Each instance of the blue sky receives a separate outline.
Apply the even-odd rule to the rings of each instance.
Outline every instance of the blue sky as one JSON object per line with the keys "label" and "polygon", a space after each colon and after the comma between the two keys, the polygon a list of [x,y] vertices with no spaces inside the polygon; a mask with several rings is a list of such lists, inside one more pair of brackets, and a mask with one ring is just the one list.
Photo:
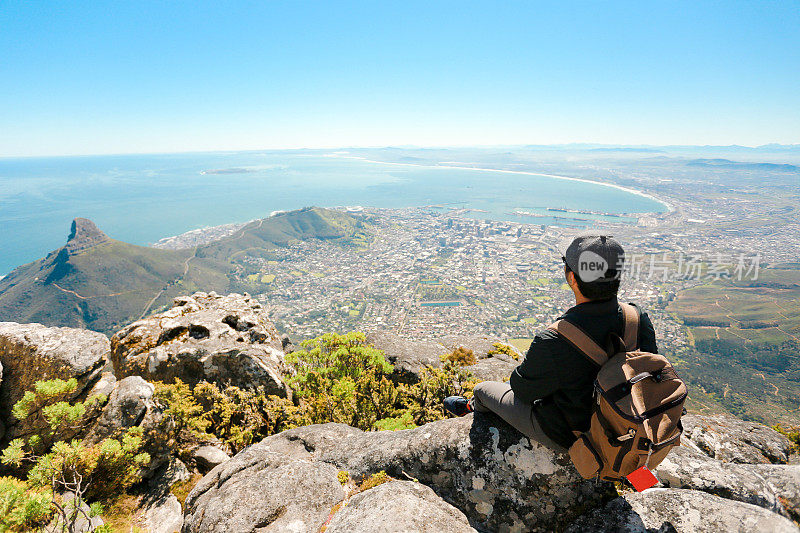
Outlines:
{"label": "blue sky", "polygon": [[579,142],[631,144],[729,144],[800,143],[800,2],[434,2],[303,2],[299,1],[215,2],[60,2],[3,0],[0,4],[0,156],[150,152],[340,146],[541,144]]}

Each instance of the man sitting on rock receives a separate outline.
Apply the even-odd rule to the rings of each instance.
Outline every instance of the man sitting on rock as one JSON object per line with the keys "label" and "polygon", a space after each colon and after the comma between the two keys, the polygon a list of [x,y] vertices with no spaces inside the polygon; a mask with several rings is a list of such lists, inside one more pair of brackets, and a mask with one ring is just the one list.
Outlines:
{"label": "man sitting on rock", "polygon": [[[458,395],[444,399],[444,408],[459,417],[474,411],[485,412],[492,411],[531,439],[562,453],[575,441],[574,431],[583,432],[589,430],[594,381],[600,368],[555,331],[546,328],[535,336],[522,363],[511,373],[510,382],[484,381],[475,386],[471,400]],[[612,236],[595,231],[583,232],[575,237],[562,255],[567,283],[574,293],[576,304],[560,317],[579,327],[601,346],[605,346],[610,333],[623,334],[624,318],[617,297],[624,258],[623,248]],[[640,313],[639,349],[657,354],[654,328],[647,314],[637,307]]]}

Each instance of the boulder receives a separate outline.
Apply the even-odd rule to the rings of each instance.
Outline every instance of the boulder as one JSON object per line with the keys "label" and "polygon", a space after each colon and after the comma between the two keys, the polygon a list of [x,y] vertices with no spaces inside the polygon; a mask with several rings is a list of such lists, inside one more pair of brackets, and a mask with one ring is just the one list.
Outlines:
{"label": "boulder", "polygon": [[112,371],[103,371],[98,379],[87,395],[89,397],[96,395],[101,395],[108,398],[113,391],[117,381],[117,380]]}
{"label": "boulder", "polygon": [[198,292],[191,296],[176,298],[172,307],[167,311],[139,320],[117,332],[111,339],[111,356],[117,378],[138,374],[148,380],[170,382],[177,378],[192,385],[204,380],[222,385],[233,385],[250,389],[264,387],[266,394],[287,395],[287,388],[281,377],[284,356],[280,336],[257,301],[246,295],[233,294],[226,296]]}
{"label": "boulder", "polygon": [[419,483],[395,480],[391,481],[357,494],[348,501],[347,505],[335,513],[325,529],[325,533],[373,533],[379,531],[383,533],[403,533],[412,531],[419,533],[464,533],[477,532],[471,526],[463,513],[437,496],[431,488]]}
{"label": "boulder", "polygon": [[225,451],[218,447],[209,445],[203,445],[194,450],[193,457],[198,469],[201,473],[205,473],[222,463],[230,459],[229,455]]}
{"label": "boulder", "polygon": [[180,533],[183,525],[183,513],[181,505],[176,496],[170,494],[158,500],[149,503],[143,507],[143,515],[141,519],[141,527],[148,533]]}
{"label": "boulder", "polygon": [[150,429],[155,429],[160,418],[160,412],[153,398],[154,386],[138,376],[132,376],[116,382],[100,415],[83,441],[87,444],[95,444],[108,437],[115,437],[124,429],[145,424]]}
{"label": "boulder", "polygon": [[793,519],[796,523],[800,523],[800,465],[774,465],[760,464],[758,465],[747,465],[747,468],[757,475],[762,476],[773,489],[784,511],[781,513]]}
{"label": "boulder", "polygon": [[171,489],[174,484],[180,482],[184,482],[190,479],[192,475],[185,463],[174,457],[170,457],[168,462],[164,464],[158,469],[147,483],[147,487],[144,500],[147,502],[156,501],[170,494]]}
{"label": "boulder", "polygon": [[565,530],[569,533],[628,533],[681,532],[691,533],[748,532],[795,533],[799,530],[790,520],[760,507],[749,504],[722,498],[718,496],[695,490],[654,488],[640,493],[627,493],[615,499],[602,508],[597,509],[578,519]]}
{"label": "boulder", "polygon": [[[585,510],[600,505],[616,494],[611,484],[584,480],[575,471],[567,455],[557,453],[528,439],[493,414],[476,413],[465,417],[434,422],[414,429],[399,431],[366,432],[341,424],[333,423],[296,428],[267,438],[241,452],[206,475],[191,492],[186,502],[185,531],[253,531],[279,518],[284,525],[298,523],[297,531],[317,531],[327,516],[327,510],[345,497],[335,473],[346,469],[355,479],[383,471],[398,479],[415,478],[435,491],[437,495],[463,512],[476,529],[491,531],[516,531],[549,530],[564,527]],[[300,502],[291,495],[308,493]],[[283,484],[282,491],[271,487]]]}
{"label": "boulder", "polygon": [[[367,333],[367,341],[385,353],[387,360],[395,366],[394,377],[398,382],[411,383],[418,381],[422,370],[425,366],[438,367],[442,365],[440,356],[451,352],[459,347],[472,350],[477,360],[476,364],[464,367],[480,380],[491,380],[502,381],[508,378],[519,362],[512,357],[504,354],[489,354],[495,349],[494,343],[508,344],[498,338],[485,335],[454,335],[436,339],[410,340],[389,331],[379,331]],[[512,347],[515,354],[521,358],[519,351]]]}
{"label": "boulder", "polygon": [[712,416],[693,414],[682,417],[684,436],[696,444],[698,448],[708,455],[722,461],[737,463],[762,463],[785,464],[789,461],[793,446],[789,439],[772,429],[759,423],[744,421],[729,415],[716,415]]}
{"label": "boulder", "polygon": [[144,436],[143,450],[150,454],[151,461],[145,475],[150,476],[155,469],[169,461],[169,450],[164,438],[163,424],[163,412],[153,398],[154,386],[138,376],[131,376],[117,381],[100,415],[85,437],[83,442],[91,446],[109,437],[118,437],[123,430],[135,426],[142,427]]}
{"label": "boulder", "polygon": [[137,514],[137,526],[145,532],[150,533],[173,533],[181,531],[183,523],[183,513],[181,504],[177,497],[171,493],[171,488],[175,483],[186,481],[191,478],[191,474],[185,464],[176,458],[170,458],[169,462],[161,466],[152,478],[147,482],[147,488],[141,503],[140,510]]}
{"label": "boulder", "polygon": [[299,533],[318,533],[333,507],[344,499],[345,491],[337,476],[339,470],[333,465],[315,460],[308,454],[290,454],[271,451],[257,445],[245,449],[230,460],[218,466],[198,482],[185,501],[183,533],[225,533],[233,531],[240,533],[252,533],[265,530]]}
{"label": "boulder", "polygon": [[[690,447],[682,445],[673,449],[660,465],[655,469],[656,475],[665,487],[695,489],[729,499],[756,505],[785,516],[791,516],[793,506],[786,501],[791,500],[797,503],[797,494],[800,489],[798,478],[800,474],[800,466],[776,465],[749,465],[726,463],[713,459]],[[782,475],[788,476],[781,487],[776,486],[765,473],[758,470],[755,466],[782,469]],[[781,477],[780,473],[774,472],[773,477]]]}
{"label": "boulder", "polygon": [[285,354],[288,354],[296,351],[296,347],[291,339],[288,334],[282,334],[281,337],[281,342],[282,348]]}
{"label": "boulder", "polygon": [[3,368],[3,378],[0,387],[0,420],[9,421],[11,410],[16,402],[21,399],[25,391],[31,390],[36,381],[60,378],[66,380],[75,377],[78,383],[74,398],[82,397],[92,388],[109,360],[108,356],[110,347],[108,338],[99,333],[83,329],[60,327],[47,327],[38,323],[24,324],[9,322],[0,322],[0,362]]}
{"label": "boulder", "polygon": [[394,378],[399,382],[412,383],[418,381],[420,373],[425,366],[440,366],[441,362],[439,356],[446,353],[446,347],[433,340],[409,340],[391,331],[367,332],[366,338],[368,342],[378,349],[383,351],[387,359],[394,367]]}

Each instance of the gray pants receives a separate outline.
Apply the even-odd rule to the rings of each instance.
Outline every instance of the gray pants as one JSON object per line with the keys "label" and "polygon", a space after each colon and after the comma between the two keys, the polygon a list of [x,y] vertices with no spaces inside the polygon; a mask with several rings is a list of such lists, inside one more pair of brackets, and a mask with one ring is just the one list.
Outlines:
{"label": "gray pants", "polygon": [[530,439],[534,440],[547,447],[561,453],[566,452],[566,449],[551,440],[544,432],[533,414],[531,404],[515,398],[514,394],[509,383],[493,381],[485,381],[477,384],[473,391],[474,400],[473,404],[474,410],[478,412],[493,412]]}

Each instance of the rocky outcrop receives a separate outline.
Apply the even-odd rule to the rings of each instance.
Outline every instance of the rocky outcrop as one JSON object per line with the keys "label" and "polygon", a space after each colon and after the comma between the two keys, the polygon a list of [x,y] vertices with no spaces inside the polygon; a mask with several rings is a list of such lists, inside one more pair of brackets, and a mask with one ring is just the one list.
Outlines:
{"label": "rocky outcrop", "polygon": [[168,464],[163,465],[148,483],[147,491],[142,500],[141,512],[137,521],[140,528],[147,533],[171,533],[180,532],[183,524],[183,513],[181,504],[177,497],[170,492],[171,487],[178,482],[184,482],[190,479],[191,475],[186,465],[177,459],[171,458]]}
{"label": "rocky outcrop", "polygon": [[[680,446],[673,449],[663,462],[655,469],[655,473],[664,486],[674,488],[696,489],[728,499],[752,504],[789,517],[797,513],[797,495],[800,490],[800,466],[780,465],[750,465],[726,463],[710,458],[688,446]],[[777,486],[774,482],[775,478],[783,481],[782,486]],[[764,470],[760,467],[771,467],[772,471]]]}
{"label": "rocky outcrop", "polygon": [[154,386],[138,376],[131,376],[116,382],[105,406],[93,426],[85,437],[83,442],[88,445],[94,445],[106,438],[119,436],[123,430],[136,426],[143,428],[143,451],[150,453],[151,459],[145,475],[150,476],[154,470],[169,461],[169,450],[164,438],[163,413],[153,398]]}
{"label": "rocky outcrop", "polygon": [[385,483],[360,493],[351,498],[342,509],[335,513],[325,529],[325,533],[403,533],[412,531],[418,533],[476,533],[463,513],[437,496],[432,489],[420,483],[399,480]]}
{"label": "rocky outcrop", "polygon": [[11,322],[0,322],[0,363],[3,367],[3,378],[0,387],[0,420],[14,423],[9,419],[12,407],[23,395],[25,391],[31,390],[36,381],[59,378],[65,380],[76,377],[78,384],[74,397],[84,396],[95,384],[104,368],[109,362],[108,356],[110,347],[108,338],[101,334],[83,329],[60,327],[47,327],[40,324],[22,324]]}
{"label": "rocky outcrop", "polygon": [[[342,501],[345,495],[336,475],[339,470],[346,470],[355,478],[367,476],[383,470],[397,479],[415,478],[465,514],[473,527],[485,531],[524,531],[557,529],[574,520],[583,510],[599,505],[609,498],[609,484],[583,480],[572,467],[569,458],[530,441],[494,415],[477,413],[473,416],[434,422],[414,429],[402,431],[364,432],[342,424],[313,425],[290,430],[264,439],[214,469],[201,480],[186,500],[185,531],[255,531],[269,525],[278,530],[317,531],[325,520],[331,506]],[[300,502],[290,494],[308,494]]]}
{"label": "rocky outcrop", "polygon": [[72,223],[71,230],[65,249],[69,255],[74,255],[95,246],[111,241],[111,239],[94,224],[91,220],[83,218],[75,218]]}
{"label": "rocky outcrop", "polygon": [[[457,335],[443,337],[438,339],[410,340],[387,330],[367,333],[367,341],[385,353],[387,360],[395,366],[394,377],[397,381],[411,383],[418,381],[421,372],[425,366],[439,367],[442,363],[439,356],[452,352],[459,347],[472,350],[477,360],[476,364],[464,367],[480,380],[492,380],[501,381],[508,378],[513,370],[520,362],[512,357],[504,354],[490,354],[495,350],[494,343],[507,344],[499,338],[485,335]],[[521,357],[519,351],[512,347],[517,357]]]}
{"label": "rocky outcrop", "polygon": [[123,429],[144,424],[153,429],[157,426],[160,419],[160,411],[153,398],[154,386],[138,376],[132,376],[116,382],[106,404],[96,422],[83,441],[90,445],[100,442],[104,438],[116,436]]}
{"label": "rocky outcrop", "polygon": [[751,464],[760,463],[787,464],[793,449],[789,439],[768,427],[754,422],[747,422],[729,415],[720,415],[708,416],[691,414],[681,418],[685,429],[684,437],[689,439],[702,451],[711,457],[726,462]]}
{"label": "rocky outcrop", "polygon": [[178,378],[190,384],[205,380],[223,385],[233,385],[245,388],[263,387],[266,394],[287,395],[287,388],[281,377],[284,356],[280,336],[257,301],[246,295],[233,294],[225,296],[197,292],[193,296],[176,298],[172,307],[166,311],[135,322],[116,333],[111,340],[111,356],[117,377],[139,375],[151,381],[171,381]]}
{"label": "rocky outcrop", "polygon": [[186,500],[183,531],[201,533],[253,532],[269,527],[274,531],[291,531],[297,533],[316,533],[327,518],[332,507],[344,499],[345,491],[337,476],[339,470],[331,464],[314,460],[309,453],[284,453],[267,449],[260,444],[243,450],[233,459],[215,468],[196,485]]}
{"label": "rocky outcrop", "polygon": [[612,501],[603,508],[596,510],[577,520],[566,531],[570,533],[618,533],[688,532],[695,533],[748,532],[797,533],[798,528],[788,519],[754,505],[729,500],[703,491],[655,488],[639,493],[628,493]]}
{"label": "rocky outcrop", "polygon": [[193,451],[193,458],[198,469],[201,473],[205,473],[228,460],[230,457],[226,452],[217,446],[203,445]]}
{"label": "rocky outcrop", "polygon": [[144,530],[148,533],[177,533],[181,531],[183,524],[183,514],[181,504],[175,495],[168,495],[162,499],[145,507],[141,523]]}

